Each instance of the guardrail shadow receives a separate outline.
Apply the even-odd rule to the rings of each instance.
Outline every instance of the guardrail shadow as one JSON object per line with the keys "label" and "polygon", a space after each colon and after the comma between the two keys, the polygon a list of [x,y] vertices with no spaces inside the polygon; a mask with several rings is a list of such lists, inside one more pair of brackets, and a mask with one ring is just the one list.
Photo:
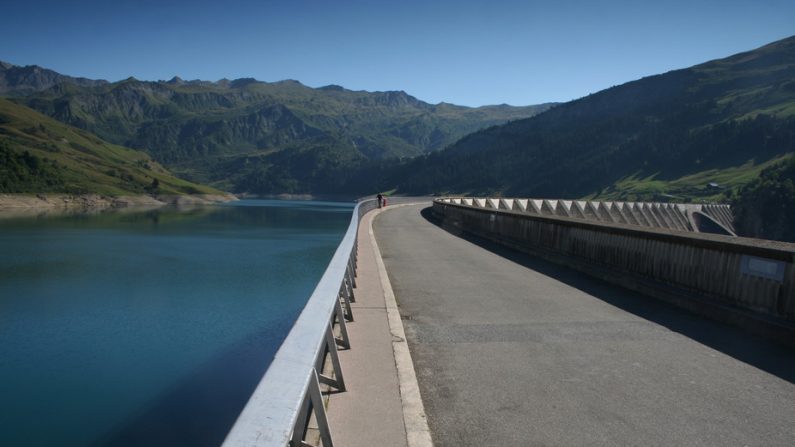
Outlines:
{"label": "guardrail shadow", "polygon": [[707,346],[789,382],[795,383],[795,352],[789,348],[748,333],[738,328],[700,316],[654,298],[604,281],[567,267],[544,260],[495,243],[453,227],[443,225],[431,212],[431,207],[422,209],[421,214],[426,220],[450,233],[506,259],[580,290],[607,303],[644,319],[658,324]]}
{"label": "guardrail shadow", "polygon": [[[266,343],[264,334],[255,334],[244,339],[215,356],[192,374],[158,396],[145,408],[94,441],[91,446],[131,447],[136,446],[168,446],[217,447],[221,444],[265,372],[280,343]],[[288,324],[280,333],[286,334],[289,330]],[[296,319],[291,315],[290,323]]]}

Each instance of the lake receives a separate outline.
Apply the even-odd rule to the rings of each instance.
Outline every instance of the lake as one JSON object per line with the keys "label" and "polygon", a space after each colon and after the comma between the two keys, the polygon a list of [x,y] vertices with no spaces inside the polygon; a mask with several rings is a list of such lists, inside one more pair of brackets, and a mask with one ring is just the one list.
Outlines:
{"label": "lake", "polygon": [[0,445],[193,446],[220,445],[318,282],[350,222],[353,203],[245,200],[235,203],[184,210],[166,208],[139,212],[128,210],[87,215],[6,219],[0,222]]}

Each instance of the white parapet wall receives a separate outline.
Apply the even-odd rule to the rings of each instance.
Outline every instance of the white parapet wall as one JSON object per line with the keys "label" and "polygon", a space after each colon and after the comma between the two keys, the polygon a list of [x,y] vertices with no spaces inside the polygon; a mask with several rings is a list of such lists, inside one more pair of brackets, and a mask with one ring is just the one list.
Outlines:
{"label": "white parapet wall", "polygon": [[733,221],[733,216],[730,206],[725,204],[685,204],[673,203],[598,201],[520,198],[484,198],[451,197],[440,199],[446,203],[532,214],[573,218],[608,223],[624,224],[691,232],[706,232],[736,236]]}

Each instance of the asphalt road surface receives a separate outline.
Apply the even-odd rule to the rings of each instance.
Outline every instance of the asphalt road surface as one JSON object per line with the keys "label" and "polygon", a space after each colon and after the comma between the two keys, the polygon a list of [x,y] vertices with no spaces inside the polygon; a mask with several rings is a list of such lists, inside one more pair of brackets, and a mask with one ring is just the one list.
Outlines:
{"label": "asphalt road surface", "polygon": [[469,240],[447,232],[426,219],[425,205],[394,208],[377,217],[374,229],[400,308],[435,446],[547,445],[552,446],[620,445],[701,446],[795,446],[795,352],[731,328],[559,266],[476,240]]}

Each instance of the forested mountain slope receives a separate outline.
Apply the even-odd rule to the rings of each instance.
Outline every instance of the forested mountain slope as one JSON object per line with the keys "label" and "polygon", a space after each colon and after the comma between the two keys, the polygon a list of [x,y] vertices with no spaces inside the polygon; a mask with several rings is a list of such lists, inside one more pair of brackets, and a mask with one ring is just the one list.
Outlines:
{"label": "forested mountain slope", "polygon": [[401,191],[408,193],[497,193],[506,195],[561,198],[598,197],[628,200],[715,199],[755,178],[762,169],[781,160],[795,150],[795,38],[788,38],[748,52],[620,85],[559,106],[532,118],[516,121],[471,134],[446,150],[419,158],[403,168],[391,181],[399,182]]}

